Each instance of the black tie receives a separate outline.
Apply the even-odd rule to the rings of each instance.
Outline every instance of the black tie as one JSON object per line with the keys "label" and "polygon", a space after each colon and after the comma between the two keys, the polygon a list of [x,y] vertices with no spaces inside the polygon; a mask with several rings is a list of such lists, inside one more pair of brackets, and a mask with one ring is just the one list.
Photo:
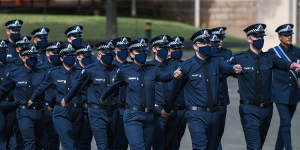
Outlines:
{"label": "black tie", "polygon": [[139,73],[138,80],[140,87],[140,89],[141,93],[140,91],[141,96],[140,94],[141,102],[142,106],[145,106],[146,102],[145,98],[145,94],[144,79],[144,69],[145,68],[141,67]]}
{"label": "black tie", "polygon": [[207,62],[203,63],[203,67],[205,82],[207,91],[208,99],[208,107],[211,111],[214,105],[212,94],[212,91],[210,83],[210,79],[208,73],[208,67],[207,67],[208,65]]}

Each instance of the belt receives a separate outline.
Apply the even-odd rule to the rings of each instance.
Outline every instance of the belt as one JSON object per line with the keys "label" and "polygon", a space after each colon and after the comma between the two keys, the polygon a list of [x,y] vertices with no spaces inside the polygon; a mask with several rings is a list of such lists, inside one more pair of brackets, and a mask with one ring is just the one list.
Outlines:
{"label": "belt", "polygon": [[216,112],[220,110],[220,106],[216,106],[212,108],[199,106],[188,106],[187,109],[189,110],[193,110],[197,111],[195,110],[201,111],[212,112]]}
{"label": "belt", "polygon": [[3,100],[7,102],[12,102],[14,100],[11,100],[7,97]]}
{"label": "belt", "polygon": [[154,112],[154,109],[153,108],[149,108],[140,106],[132,106],[126,105],[126,107],[124,108],[131,110],[142,111],[143,112],[150,113]]}
{"label": "belt", "polygon": [[273,102],[266,103],[262,103],[256,104],[252,101],[242,100],[240,100],[240,104],[254,105],[255,106],[263,108],[268,107],[274,104],[273,103]]}
{"label": "belt", "polygon": [[163,104],[154,104],[154,107],[162,108],[167,105]]}
{"label": "belt", "polygon": [[34,106],[20,105],[19,108],[22,109],[28,109],[37,110],[41,110],[41,107],[35,106]]}
{"label": "belt", "polygon": [[[67,105],[75,108],[81,108],[83,105],[80,103],[70,103]],[[59,103],[54,104],[60,106],[62,105]]]}
{"label": "belt", "polygon": [[107,110],[113,108],[111,106],[102,104],[88,104],[89,109],[90,108],[99,109],[106,109]]}
{"label": "belt", "polygon": [[221,100],[217,102],[219,103],[216,105],[221,106],[226,106],[226,101],[225,100]]}

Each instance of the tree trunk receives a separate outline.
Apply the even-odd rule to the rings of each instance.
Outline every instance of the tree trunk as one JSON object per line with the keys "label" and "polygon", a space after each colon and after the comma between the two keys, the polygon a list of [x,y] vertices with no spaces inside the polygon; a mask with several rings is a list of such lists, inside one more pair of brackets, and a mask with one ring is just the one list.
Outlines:
{"label": "tree trunk", "polygon": [[108,39],[112,39],[117,37],[117,0],[106,0],[106,36]]}

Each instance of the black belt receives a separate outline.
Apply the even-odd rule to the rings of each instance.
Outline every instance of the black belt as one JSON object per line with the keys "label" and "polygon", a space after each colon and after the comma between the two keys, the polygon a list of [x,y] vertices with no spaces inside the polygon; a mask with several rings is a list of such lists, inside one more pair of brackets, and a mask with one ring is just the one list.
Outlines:
{"label": "black belt", "polygon": [[107,110],[113,108],[111,106],[102,104],[88,104],[89,109],[90,108],[99,109],[106,109]]}
{"label": "black belt", "polygon": [[255,106],[263,108],[268,107],[274,104],[272,103],[274,102],[262,103],[257,104],[252,101],[248,101],[240,100],[240,104],[254,105]]}
{"label": "black belt", "polygon": [[188,106],[187,109],[190,110],[207,111],[205,112],[216,112],[220,110],[220,106],[216,106],[211,108],[207,107],[197,106]]}
{"label": "black belt", "polygon": [[124,108],[131,110],[132,110],[140,111],[148,113],[154,112],[154,109],[153,108],[149,108],[140,106],[130,106],[128,105]]}
{"label": "black belt", "polygon": [[225,100],[221,100],[217,102],[219,103],[216,105],[221,106],[226,106],[226,101]]}
{"label": "black belt", "polygon": [[[68,106],[76,108],[81,108],[83,105],[80,103],[70,103],[66,105],[68,105]],[[60,106],[62,105],[59,103],[54,104]]]}
{"label": "black belt", "polygon": [[161,108],[163,108],[167,105],[163,104],[154,104],[154,107]]}
{"label": "black belt", "polygon": [[41,110],[42,108],[38,106],[30,106],[24,105],[20,105],[19,108],[22,109],[26,109],[37,110]]}

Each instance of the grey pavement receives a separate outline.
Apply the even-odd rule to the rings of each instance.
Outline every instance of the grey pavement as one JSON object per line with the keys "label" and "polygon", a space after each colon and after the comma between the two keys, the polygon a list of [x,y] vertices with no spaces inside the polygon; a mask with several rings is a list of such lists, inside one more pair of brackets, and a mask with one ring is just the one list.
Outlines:
{"label": "grey pavement", "polygon": [[[246,145],[244,135],[240,121],[239,110],[239,96],[237,92],[237,80],[233,78],[229,77],[228,80],[230,97],[231,103],[228,107],[225,130],[222,140],[223,150],[246,150]],[[279,117],[278,112],[274,104],[274,111],[272,120],[270,128],[264,145],[263,150],[274,150],[278,130],[280,121],[279,122]],[[300,150],[300,141],[299,143],[300,135],[300,130],[297,128],[300,127],[300,110],[297,109],[294,116],[292,123],[292,131],[291,129],[293,145],[294,150]],[[182,140],[180,150],[191,150],[192,148],[191,139],[189,134],[188,127]],[[184,52],[184,57],[187,58],[191,57],[194,54],[191,52]],[[93,150],[97,150],[95,144],[93,141]]]}

